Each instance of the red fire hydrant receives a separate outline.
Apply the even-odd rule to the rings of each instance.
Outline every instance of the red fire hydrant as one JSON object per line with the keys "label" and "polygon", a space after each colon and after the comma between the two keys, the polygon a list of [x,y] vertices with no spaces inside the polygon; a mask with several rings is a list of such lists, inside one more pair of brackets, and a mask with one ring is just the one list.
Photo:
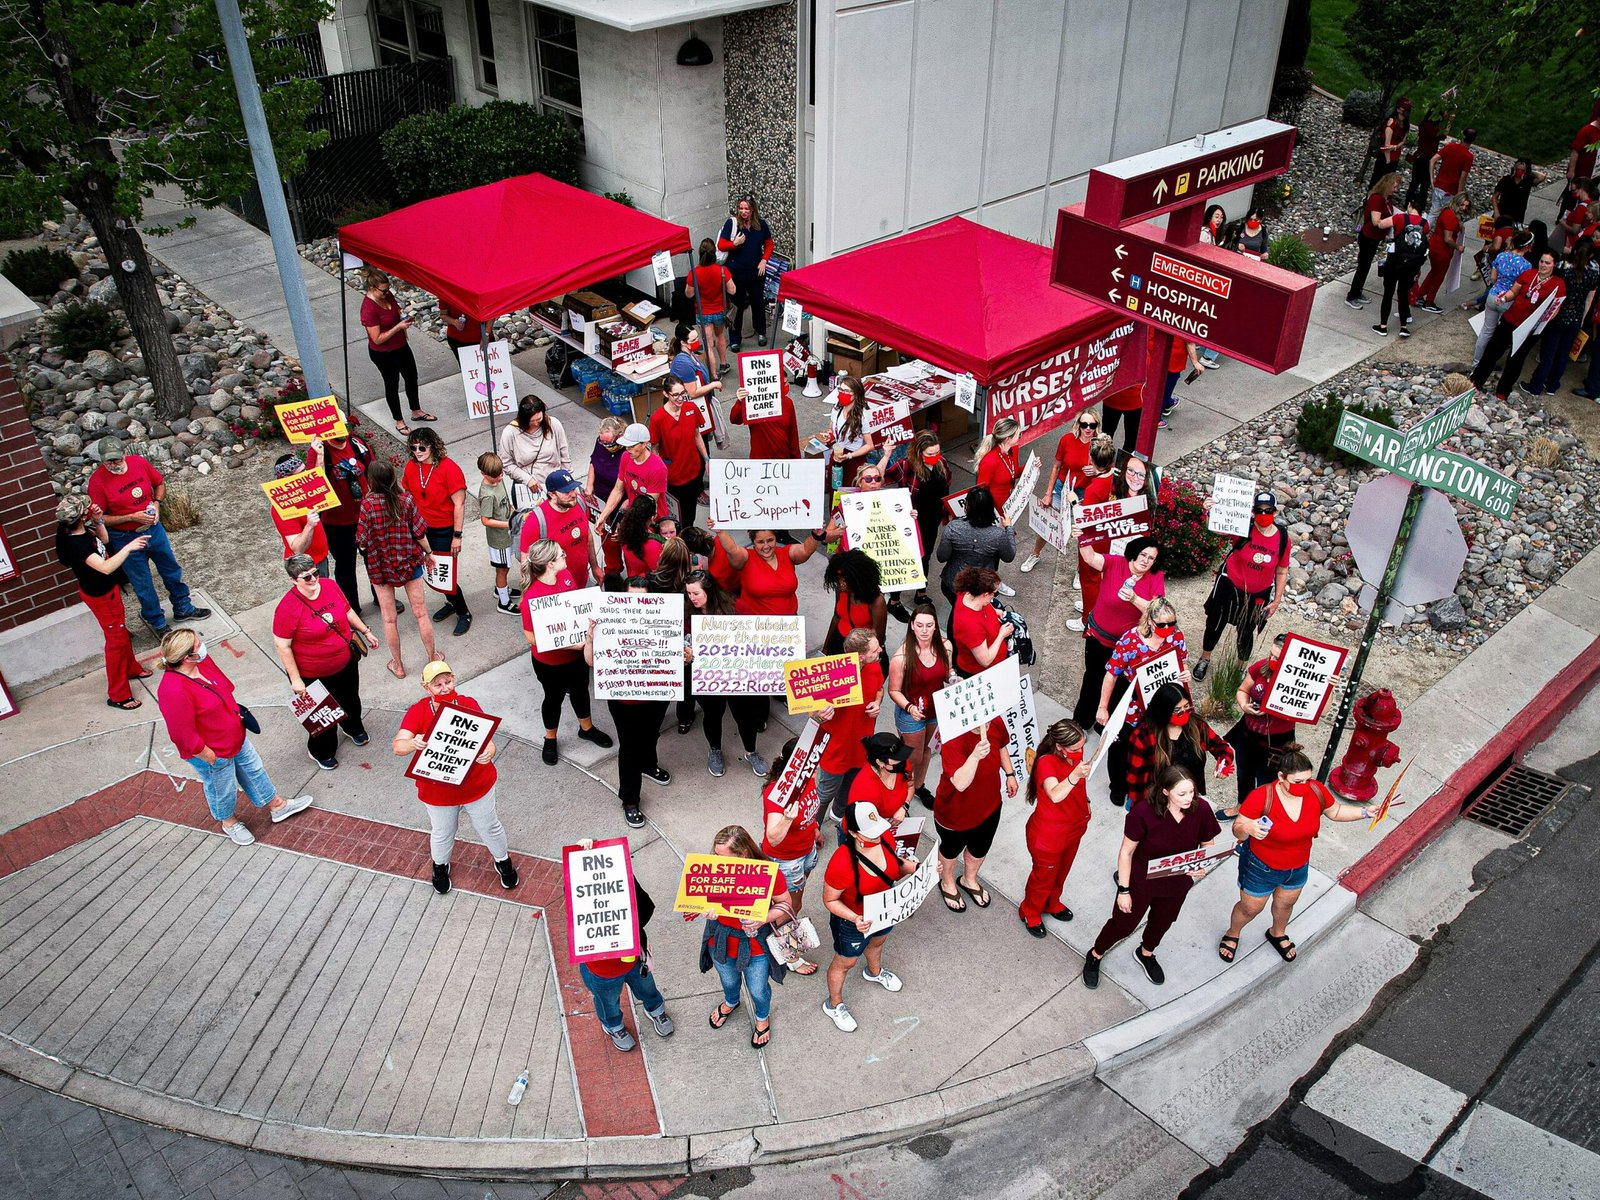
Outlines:
{"label": "red fire hydrant", "polygon": [[1354,710],[1356,729],[1344,758],[1329,776],[1328,782],[1332,789],[1350,801],[1364,802],[1373,798],[1377,792],[1376,770],[1394,765],[1400,757],[1398,749],[1388,737],[1401,723],[1402,717],[1389,689],[1380,689],[1359,703]]}

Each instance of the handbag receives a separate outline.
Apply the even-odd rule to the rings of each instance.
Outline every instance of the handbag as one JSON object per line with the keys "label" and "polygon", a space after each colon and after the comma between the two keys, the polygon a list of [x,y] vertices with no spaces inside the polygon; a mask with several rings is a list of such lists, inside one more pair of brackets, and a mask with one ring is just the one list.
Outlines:
{"label": "handbag", "polygon": [[259,734],[263,731],[258,720],[247,706],[241,703],[237,705],[242,727],[250,733]]}
{"label": "handbag", "polygon": [[[719,240],[731,240],[737,229],[735,219],[730,215],[723,228],[728,231],[726,239],[719,236]],[[717,264],[723,265],[727,262],[730,252],[718,248],[715,252],[715,260]]]}
{"label": "handbag", "polygon": [[[363,638],[353,630],[351,635],[344,639],[353,658],[357,663],[368,655],[369,649]],[[302,603],[324,622],[328,628],[336,630],[336,624],[328,613],[315,610],[300,592],[296,589],[295,594],[301,599]]]}

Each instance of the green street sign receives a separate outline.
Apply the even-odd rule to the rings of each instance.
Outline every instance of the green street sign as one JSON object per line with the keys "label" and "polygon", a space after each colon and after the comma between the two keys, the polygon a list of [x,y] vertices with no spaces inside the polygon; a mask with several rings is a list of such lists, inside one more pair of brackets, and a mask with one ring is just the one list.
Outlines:
{"label": "green street sign", "polygon": [[[1435,488],[1500,517],[1508,517],[1516,503],[1522,487],[1514,480],[1461,455],[1435,449],[1421,450],[1408,458],[1405,454],[1406,437],[1401,433],[1346,410],[1342,415],[1334,444],[1336,448],[1422,485]],[[1443,417],[1454,402],[1428,418]]]}
{"label": "green street sign", "polygon": [[1471,389],[1464,393],[1447,401],[1405,434],[1401,461],[1408,461],[1420,450],[1434,447],[1457,430],[1464,421],[1477,394],[1475,390]]}

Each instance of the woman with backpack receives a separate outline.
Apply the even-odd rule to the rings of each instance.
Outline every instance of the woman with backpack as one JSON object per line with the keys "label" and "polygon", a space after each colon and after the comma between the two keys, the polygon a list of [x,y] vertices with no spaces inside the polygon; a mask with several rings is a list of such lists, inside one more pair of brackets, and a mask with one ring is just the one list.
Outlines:
{"label": "woman with backpack", "polygon": [[1239,538],[1220,568],[1205,604],[1206,622],[1201,654],[1193,669],[1194,682],[1202,682],[1209,671],[1212,654],[1228,624],[1237,626],[1239,662],[1248,662],[1258,626],[1262,626],[1275,615],[1284,594],[1290,562],[1288,531],[1276,522],[1277,506],[1274,492],[1260,490],[1253,500],[1251,529],[1246,537]]}
{"label": "woman with backpack", "polygon": [[557,738],[563,701],[569,700],[579,724],[579,738],[606,749],[614,743],[608,734],[594,728],[591,714],[590,673],[580,645],[541,651],[537,646],[532,614],[539,599],[577,590],[578,585],[569,569],[566,552],[555,540],[539,539],[531,544],[521,566],[521,614],[533,668],[542,690],[541,714],[544,727],[542,762],[553,766],[558,760]]}
{"label": "woman with backpack", "polygon": [[841,1032],[854,1032],[859,1025],[844,1003],[842,993],[844,979],[860,958],[865,957],[867,965],[861,977],[892,993],[902,991],[902,980],[882,965],[883,945],[894,927],[873,931],[873,923],[864,913],[864,898],[887,891],[915,869],[915,863],[898,858],[893,845],[890,822],[869,803],[850,804],[845,813],[845,840],[830,857],[824,873],[824,905],[828,909],[834,954],[827,971],[828,994],[822,1001],[823,1011]]}
{"label": "woman with backpack", "polygon": [[1429,226],[1416,205],[1407,205],[1405,212],[1395,214],[1391,223],[1392,249],[1380,269],[1385,282],[1380,308],[1380,321],[1371,328],[1381,336],[1387,336],[1389,316],[1398,292],[1399,318],[1398,336],[1403,339],[1411,336],[1408,327],[1411,320],[1410,298],[1419,273],[1429,258]]}

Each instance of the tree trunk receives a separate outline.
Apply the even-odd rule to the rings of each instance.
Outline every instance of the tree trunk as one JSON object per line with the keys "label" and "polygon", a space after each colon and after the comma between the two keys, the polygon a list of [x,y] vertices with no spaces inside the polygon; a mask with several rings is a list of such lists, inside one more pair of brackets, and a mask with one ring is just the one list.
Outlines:
{"label": "tree trunk", "polygon": [[[70,198],[92,225],[107,260],[123,308],[144,361],[148,376],[155,388],[155,408],[163,420],[187,423],[194,399],[182,373],[176,349],[168,332],[154,274],[136,221],[113,211],[104,177],[91,174]],[[123,269],[126,263],[133,263],[133,271]]]}

